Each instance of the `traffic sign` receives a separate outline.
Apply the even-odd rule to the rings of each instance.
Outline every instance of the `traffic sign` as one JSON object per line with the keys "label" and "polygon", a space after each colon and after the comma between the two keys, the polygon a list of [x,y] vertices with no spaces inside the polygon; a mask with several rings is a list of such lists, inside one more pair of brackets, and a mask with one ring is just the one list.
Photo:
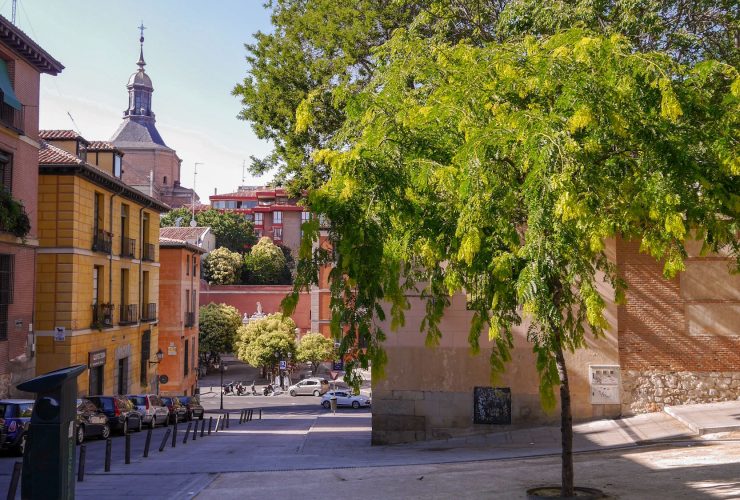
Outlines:
{"label": "traffic sign", "polygon": [[279,369],[282,370],[286,370],[287,368],[287,362],[284,360],[280,360],[279,363]]}

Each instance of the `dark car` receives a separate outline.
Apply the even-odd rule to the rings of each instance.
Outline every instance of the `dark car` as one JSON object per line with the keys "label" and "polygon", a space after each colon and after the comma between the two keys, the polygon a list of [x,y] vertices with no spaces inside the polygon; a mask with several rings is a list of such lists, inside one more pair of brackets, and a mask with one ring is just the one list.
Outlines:
{"label": "dark car", "polygon": [[193,418],[197,418],[201,420],[204,418],[204,410],[203,406],[199,402],[198,396],[179,396],[178,398],[181,404],[185,406],[187,412],[186,415],[186,420],[193,420]]}
{"label": "dark car", "polygon": [[0,449],[10,450],[19,455],[23,455],[25,449],[27,433],[34,402],[33,400],[9,399],[0,401]]}
{"label": "dark car", "polygon": [[132,430],[137,431],[141,431],[143,423],[143,419],[142,415],[131,402],[124,396],[90,396],[88,399],[100,410],[107,416],[111,430],[116,430],[123,434],[125,434]]}
{"label": "dark car", "polygon": [[97,408],[98,407],[86,398],[77,399],[76,424],[76,428],[75,435],[77,444],[81,444],[86,438],[93,437],[99,437],[106,440],[110,435],[110,428],[107,416]]}
{"label": "dark car", "polygon": [[187,408],[181,403],[177,397],[160,397],[163,403],[169,410],[169,414],[170,422],[173,423],[180,421],[185,421],[187,416]]}

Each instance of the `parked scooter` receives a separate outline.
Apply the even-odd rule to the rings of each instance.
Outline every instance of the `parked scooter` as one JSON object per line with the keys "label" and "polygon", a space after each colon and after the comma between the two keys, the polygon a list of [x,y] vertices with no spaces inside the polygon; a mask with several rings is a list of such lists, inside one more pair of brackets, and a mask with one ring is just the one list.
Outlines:
{"label": "parked scooter", "polygon": [[238,382],[235,387],[236,393],[234,393],[238,396],[246,395],[247,391],[245,386],[240,382]]}
{"label": "parked scooter", "polygon": [[222,391],[224,395],[235,394],[234,387],[234,383],[232,382],[228,384],[226,384],[222,387]]}
{"label": "parked scooter", "polygon": [[267,386],[263,388],[263,395],[266,396],[267,396],[273,393],[274,391],[273,386],[270,384],[267,385]]}
{"label": "parked scooter", "polygon": [[257,394],[255,386],[255,381],[253,380],[251,387],[251,394],[254,396],[258,395]]}

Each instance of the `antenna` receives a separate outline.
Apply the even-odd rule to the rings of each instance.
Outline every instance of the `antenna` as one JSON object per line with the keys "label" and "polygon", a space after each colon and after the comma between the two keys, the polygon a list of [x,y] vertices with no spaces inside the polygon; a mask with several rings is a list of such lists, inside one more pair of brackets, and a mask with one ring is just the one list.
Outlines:
{"label": "antenna", "polygon": [[11,21],[13,25],[16,25],[16,6],[17,0],[12,0],[12,12]]}
{"label": "antenna", "polygon": [[192,207],[192,216],[191,223],[191,227],[195,227],[192,223],[193,222],[195,222],[195,191],[197,171],[197,166],[199,165],[203,165],[203,163],[201,162],[195,162],[194,165],[194,178],[192,190],[192,195],[191,199]]}
{"label": "antenna", "polygon": [[69,111],[67,111],[67,113],[72,123],[74,128],[78,134],[78,135],[82,136],[82,134],[74,119]]}
{"label": "antenna", "polygon": [[243,160],[242,175],[242,185],[245,185],[245,160]]}

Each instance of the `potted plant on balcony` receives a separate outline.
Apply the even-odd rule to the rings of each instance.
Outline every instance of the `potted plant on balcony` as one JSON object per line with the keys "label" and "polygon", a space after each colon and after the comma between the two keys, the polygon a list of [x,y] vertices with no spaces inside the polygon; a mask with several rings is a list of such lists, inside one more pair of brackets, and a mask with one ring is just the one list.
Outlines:
{"label": "potted plant on balcony", "polygon": [[19,201],[14,199],[10,193],[4,190],[0,190],[0,230],[10,233],[17,237],[24,238],[30,231],[30,221],[28,216],[25,211],[23,204]]}

